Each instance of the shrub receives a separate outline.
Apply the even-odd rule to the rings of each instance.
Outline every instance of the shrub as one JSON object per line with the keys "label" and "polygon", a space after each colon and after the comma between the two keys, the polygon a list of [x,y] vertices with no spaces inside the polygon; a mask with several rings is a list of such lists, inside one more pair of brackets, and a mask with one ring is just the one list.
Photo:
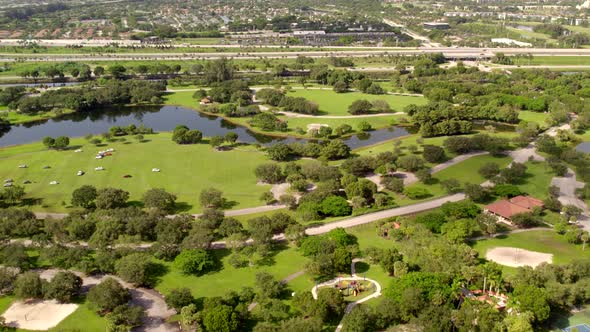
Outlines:
{"label": "shrub", "polygon": [[426,189],[421,187],[409,187],[404,189],[404,195],[411,199],[419,199],[428,197],[432,194]]}
{"label": "shrub", "polygon": [[329,196],[323,200],[320,206],[320,210],[324,215],[331,216],[346,216],[351,214],[352,210],[351,206],[348,203],[343,197],[337,196]]}

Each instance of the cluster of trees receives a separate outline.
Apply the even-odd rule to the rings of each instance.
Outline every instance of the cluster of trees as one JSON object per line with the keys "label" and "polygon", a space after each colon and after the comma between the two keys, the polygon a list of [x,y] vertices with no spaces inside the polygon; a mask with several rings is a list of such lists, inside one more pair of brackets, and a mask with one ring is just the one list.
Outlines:
{"label": "cluster of trees", "polygon": [[190,130],[187,126],[183,125],[177,125],[173,131],[172,137],[172,141],[176,142],[178,144],[194,144],[199,143],[202,139],[202,132],[198,130]]}
{"label": "cluster of trees", "polygon": [[69,146],[70,142],[70,141],[69,137],[65,136],[60,136],[56,138],[54,138],[47,136],[42,140],[44,147],[45,145],[48,149],[52,149],[61,150],[65,149]]}
{"label": "cluster of trees", "polygon": [[267,104],[281,108],[285,111],[306,114],[310,114],[314,115],[319,113],[319,107],[316,103],[309,101],[302,97],[293,97],[287,96],[283,90],[267,88],[259,90],[256,94],[257,98]]}
{"label": "cluster of trees", "polygon": [[311,142],[299,143],[301,142],[285,143],[277,143],[267,148],[266,151],[270,159],[277,161],[287,161],[297,157],[318,158],[326,160],[333,160],[344,159],[350,156],[351,149],[342,140],[331,140],[331,141],[319,143]]}
{"label": "cluster of trees", "polygon": [[24,96],[26,92],[26,90],[24,86],[18,86],[14,87],[7,87],[3,89],[0,90],[0,105],[7,106],[11,104],[16,102]]}
{"label": "cluster of trees", "polygon": [[348,112],[353,115],[368,114],[374,112],[378,112],[382,113],[391,111],[391,108],[388,102],[384,100],[375,100],[371,102],[367,100],[361,99],[362,100],[357,100],[352,103],[348,108]]}
{"label": "cluster of trees", "polygon": [[162,102],[160,96],[166,89],[166,83],[159,81],[148,81],[134,80],[122,81],[110,80],[100,87],[86,87],[66,88],[55,90],[50,90],[45,92],[39,96],[22,98],[17,101],[10,104],[9,107],[13,109],[17,109],[21,112],[27,114],[34,114],[50,110],[54,108],[64,108],[76,111],[88,111],[113,105],[147,103],[158,104]]}
{"label": "cluster of trees", "polygon": [[255,127],[257,127],[264,131],[286,131],[288,127],[287,122],[280,119],[275,115],[267,112],[263,112],[255,115],[249,120],[249,124]]}
{"label": "cluster of trees", "polygon": [[132,135],[140,135],[153,134],[154,132],[153,128],[145,127],[142,123],[138,126],[131,124],[126,127],[120,126],[114,126],[109,129],[109,133],[112,137]]}
{"label": "cluster of trees", "polygon": [[[93,73],[91,69],[87,64],[74,62],[64,62],[55,64],[38,66],[34,68],[28,68],[20,72],[19,75],[26,78],[30,77],[35,79],[41,77],[45,77],[52,80],[63,80],[67,74],[68,75],[83,81],[91,78]],[[101,76],[96,74],[96,72],[100,74],[100,70],[95,70],[95,76]]]}
{"label": "cluster of trees", "polygon": [[344,229],[339,228],[320,236],[307,237],[302,240],[300,244],[299,250],[303,256],[310,257],[311,261],[306,264],[306,272],[320,280],[328,280],[338,273],[344,273],[346,274],[350,272],[353,256],[357,255],[359,251],[355,236],[345,233]]}

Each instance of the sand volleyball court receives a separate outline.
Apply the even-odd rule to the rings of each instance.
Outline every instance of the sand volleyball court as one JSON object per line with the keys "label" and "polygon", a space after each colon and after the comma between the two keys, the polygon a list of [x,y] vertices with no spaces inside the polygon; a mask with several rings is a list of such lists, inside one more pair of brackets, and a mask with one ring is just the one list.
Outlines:
{"label": "sand volleyball court", "polygon": [[535,267],[544,262],[548,263],[552,263],[552,254],[538,252],[512,247],[497,247],[486,250],[486,259],[490,260],[502,265],[513,267],[529,266]]}
{"label": "sand volleyball court", "polygon": [[33,300],[29,301],[16,301],[10,306],[2,316],[5,318],[7,326],[29,330],[47,330],[59,324],[64,319],[71,314],[78,308],[78,304],[61,304],[54,300],[49,300],[45,301],[39,300]]}

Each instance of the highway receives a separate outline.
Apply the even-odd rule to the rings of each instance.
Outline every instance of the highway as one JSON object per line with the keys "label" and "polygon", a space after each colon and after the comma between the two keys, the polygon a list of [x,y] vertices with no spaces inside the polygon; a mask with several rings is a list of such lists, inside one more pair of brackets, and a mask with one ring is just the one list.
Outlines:
{"label": "highway", "polygon": [[169,53],[140,53],[84,54],[18,54],[0,53],[0,61],[4,62],[23,61],[56,61],[60,62],[69,61],[120,61],[125,60],[129,61],[136,60],[190,60],[217,59],[223,57],[238,59],[285,58],[295,58],[302,55],[314,58],[331,57],[362,57],[384,55],[401,55],[405,56],[440,53],[451,59],[472,59],[493,57],[497,53],[503,53],[507,55],[519,55],[530,54],[534,56],[590,56],[590,49],[558,49],[536,48],[469,48],[447,47],[399,48],[378,48],[372,49],[321,51],[314,50],[304,51],[275,51],[253,52],[237,52],[233,51],[223,52]]}

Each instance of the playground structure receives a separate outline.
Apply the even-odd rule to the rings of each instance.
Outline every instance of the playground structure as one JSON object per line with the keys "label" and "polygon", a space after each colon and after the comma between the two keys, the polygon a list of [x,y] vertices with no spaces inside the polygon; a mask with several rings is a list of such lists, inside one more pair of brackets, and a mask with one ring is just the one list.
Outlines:
{"label": "playground structure", "polygon": [[351,297],[355,298],[364,294],[373,294],[377,287],[376,288],[377,283],[369,279],[365,279],[362,277],[354,277],[339,277],[335,279],[316,285],[312,290],[312,294],[316,300],[317,298],[317,292],[320,288],[327,287],[332,287],[338,290],[342,293],[344,297]]}

